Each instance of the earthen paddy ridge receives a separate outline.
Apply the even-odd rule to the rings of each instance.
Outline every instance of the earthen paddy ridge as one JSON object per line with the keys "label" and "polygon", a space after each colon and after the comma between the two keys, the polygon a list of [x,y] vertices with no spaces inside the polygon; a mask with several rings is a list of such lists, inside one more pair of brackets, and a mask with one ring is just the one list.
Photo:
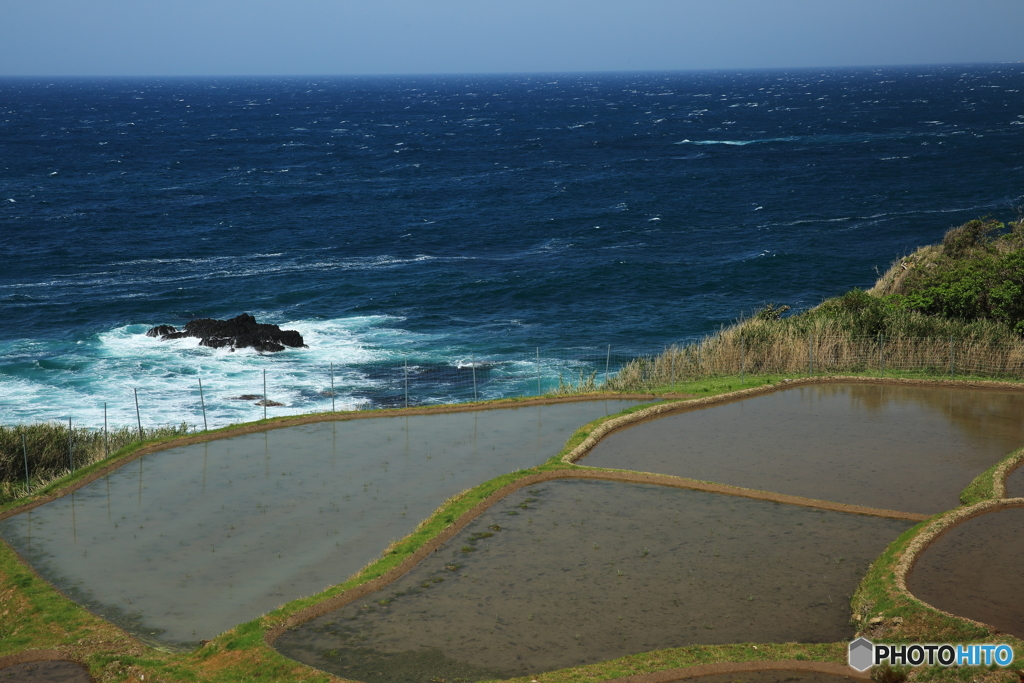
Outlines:
{"label": "earthen paddy ridge", "polygon": [[[589,452],[611,434],[619,438],[661,416],[693,413],[790,390],[890,387],[945,392],[948,407],[951,395],[967,392],[989,405],[994,394],[1020,396],[1018,385],[1008,383],[844,378],[800,379],[749,386],[765,380],[748,377],[748,388],[700,398],[681,395],[618,396],[606,398],[659,401],[592,421],[574,433],[562,450],[542,463],[498,476],[450,497],[408,536],[388,544],[382,555],[345,581],[311,597],[292,601],[254,620],[238,625],[187,652],[172,652],[143,643],[67,599],[4,545],[0,574],[0,607],[13,617],[0,631],[0,665],[60,659],[87,664],[96,680],[248,680],[343,680],[280,655],[275,648],[316,620],[413,579],[417,572],[457,574],[464,570],[429,569],[432,556],[478,545],[488,547],[503,533],[475,529],[489,516],[533,498],[563,490],[604,490],[610,497],[590,515],[581,515],[580,526],[615,507],[616,491],[654,491],[676,504],[683,498],[754,505],[897,525],[883,541],[884,551],[864,570],[852,597],[842,596],[849,615],[837,636],[864,635],[875,640],[915,642],[1008,642],[1020,648],[1021,640],[967,615],[953,615],[918,599],[906,587],[915,562],[929,544],[960,523],[994,509],[1024,507],[1024,499],[1006,499],[1007,477],[1021,461],[1013,436],[974,463],[981,470],[946,510],[903,510],[898,506],[864,505],[855,497],[845,501],[743,485],[751,482],[706,481],[670,473],[588,466]],[[532,670],[481,666],[473,680],[519,674],[525,680],[607,680],[666,681],[713,675],[789,678],[794,676],[859,676],[845,665],[846,640],[819,642],[803,634],[789,639],[737,633],[718,642],[642,642],[627,653],[601,645],[575,665],[548,664]],[[146,453],[281,427],[371,415],[326,414],[258,423],[166,443],[135,446],[58,487],[18,507],[0,511],[7,518],[70,493]],[[654,565],[654,549],[644,545],[637,558],[610,560]],[[430,411],[454,413],[502,407],[496,404],[434,408]],[[561,624],[552,631],[578,644],[584,637]],[[654,571],[646,580],[665,584],[672,571]],[[568,589],[558,595],[570,605],[584,597]],[[479,563],[495,549],[464,552]],[[543,543],[539,520],[532,520],[529,529]],[[994,421],[1005,419],[998,410],[985,412]],[[475,573],[495,576],[483,563]],[[389,411],[387,416],[412,415],[414,411]],[[361,680],[382,680],[371,671]],[[928,410],[942,412],[935,400]],[[514,578],[521,582],[531,580],[526,574]],[[614,573],[612,585],[625,579]],[[514,574],[514,562],[503,569]],[[956,422],[955,409],[946,416]]]}

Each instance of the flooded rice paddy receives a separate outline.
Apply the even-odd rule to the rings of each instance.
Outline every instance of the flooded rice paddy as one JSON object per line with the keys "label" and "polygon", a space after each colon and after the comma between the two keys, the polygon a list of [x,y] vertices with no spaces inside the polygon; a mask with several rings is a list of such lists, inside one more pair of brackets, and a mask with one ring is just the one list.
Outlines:
{"label": "flooded rice paddy", "polygon": [[1022,464],[1010,473],[1006,480],[1006,489],[1005,496],[1013,498],[1024,497],[1024,464]]}
{"label": "flooded rice paddy", "polygon": [[0,669],[0,683],[90,683],[91,678],[87,670],[80,664],[68,661],[41,661],[14,665]]}
{"label": "flooded rice paddy", "polygon": [[908,578],[908,588],[918,598],[949,613],[977,620],[1019,637],[1024,637],[1024,519],[1024,508],[1008,508],[973,518],[953,528],[940,537],[921,554]]}
{"label": "flooded rice paddy", "polygon": [[804,386],[725,404],[696,409],[643,422],[605,437],[579,464],[669,474],[762,490],[871,507],[927,514],[957,507],[959,493],[980,473],[1024,443],[1024,392],[860,384],[825,384]]}
{"label": "flooded rice paddy", "polygon": [[644,484],[558,479],[521,490],[492,507],[406,575],[377,592],[283,634],[274,644],[282,654],[346,678],[367,681],[475,680],[528,674],[597,662],[629,654],[676,646],[744,642],[834,642],[851,638],[849,598],[872,560],[912,523]]}
{"label": "flooded rice paddy", "polygon": [[390,540],[403,537],[450,496],[496,476],[543,463],[584,423],[638,403],[634,401],[590,401],[437,415],[362,419],[291,427],[177,448],[148,455],[59,500],[0,522],[1,535],[46,578],[86,606],[136,634],[169,645],[195,643],[269,611],[286,602],[341,582],[382,553]]}

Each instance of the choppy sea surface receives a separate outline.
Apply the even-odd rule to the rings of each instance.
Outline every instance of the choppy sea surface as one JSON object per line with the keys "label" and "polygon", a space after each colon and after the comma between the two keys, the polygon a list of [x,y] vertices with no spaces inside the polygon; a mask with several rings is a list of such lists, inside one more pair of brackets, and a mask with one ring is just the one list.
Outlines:
{"label": "choppy sea surface", "polygon": [[[88,426],[101,426],[105,402],[111,424],[135,423],[134,390],[138,392],[143,424],[202,423],[197,380],[203,380],[209,426],[263,416],[239,394],[261,394],[264,370],[275,414],[331,409],[330,366],[334,364],[335,408],[370,407],[403,401],[407,380],[411,403],[473,398],[466,372],[477,370],[477,392],[483,398],[548,389],[561,373],[604,368],[609,359],[652,352],[683,338],[707,334],[770,301],[804,309],[854,286],[867,287],[894,258],[941,237],[948,227],[984,214],[1008,220],[1024,200],[1024,64],[833,70],[359,78],[0,80],[0,424],[66,419]],[[162,342],[143,336],[150,326],[244,313],[302,332],[309,347],[272,355],[202,348],[193,340]]]}

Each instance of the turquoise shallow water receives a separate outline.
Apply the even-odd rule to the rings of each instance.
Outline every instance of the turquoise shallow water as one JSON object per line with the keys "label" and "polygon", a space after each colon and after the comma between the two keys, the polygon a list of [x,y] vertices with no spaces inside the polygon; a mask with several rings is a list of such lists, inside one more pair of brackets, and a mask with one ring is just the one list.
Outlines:
{"label": "turquoise shallow water", "polygon": [[337,584],[380,555],[390,541],[405,536],[448,497],[498,475],[540,464],[556,453],[577,427],[638,402],[632,401],[591,401],[554,405],[412,417],[364,419],[287,428],[162,451],[139,459],[70,495],[0,523],[0,534],[49,580],[87,606],[141,636],[166,644],[193,643],[263,614],[284,603]]}

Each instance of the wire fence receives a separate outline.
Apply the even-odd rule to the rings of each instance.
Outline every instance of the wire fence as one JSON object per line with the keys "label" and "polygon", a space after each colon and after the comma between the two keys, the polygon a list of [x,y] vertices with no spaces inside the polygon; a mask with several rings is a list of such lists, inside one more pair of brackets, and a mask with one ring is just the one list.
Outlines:
{"label": "wire fence", "polygon": [[[967,339],[861,337],[815,334],[760,338],[736,328],[711,336],[686,338],[672,345],[637,354],[637,348],[617,350],[613,345],[556,349],[539,347],[480,358],[472,355],[443,362],[418,360],[412,356],[356,366],[328,364],[318,370],[282,373],[267,368],[242,377],[214,378],[195,375],[191,391],[150,387],[97,403],[85,419],[60,418],[28,425],[0,428],[0,500],[26,494],[33,487],[99,460],[132,441],[185,434],[228,424],[293,414],[346,410],[365,410],[531,396],[581,394],[596,391],[644,391],[668,389],[702,378],[757,375],[796,376],[844,374],[912,374],[955,377],[967,376],[1019,380],[1024,378],[1024,343],[993,343]],[[186,416],[178,424],[167,424],[167,415]],[[116,417],[108,421],[108,407]]]}
{"label": "wire fence", "polygon": [[34,488],[102,459],[126,445],[142,440],[188,434],[232,424],[288,415],[347,410],[368,410],[476,401],[557,393],[585,381],[604,383],[636,357],[636,351],[606,347],[549,348],[535,347],[528,351],[504,352],[477,358],[473,353],[443,361],[421,359],[412,354],[368,363],[300,366],[267,358],[269,367],[230,375],[197,373],[183,377],[139,377],[138,386],[125,388],[121,395],[76,397],[75,405],[61,408],[78,412],[18,426],[0,426],[0,502],[29,493]]}
{"label": "wire fence", "polygon": [[784,339],[746,335],[739,328],[723,334],[673,345],[663,353],[641,357],[623,365],[601,388],[622,391],[659,387],[699,378],[732,375],[805,375],[893,373],[951,377],[964,376],[1019,380],[1024,378],[1024,342],[1000,343],[957,338],[871,337],[808,334],[791,335]]}

